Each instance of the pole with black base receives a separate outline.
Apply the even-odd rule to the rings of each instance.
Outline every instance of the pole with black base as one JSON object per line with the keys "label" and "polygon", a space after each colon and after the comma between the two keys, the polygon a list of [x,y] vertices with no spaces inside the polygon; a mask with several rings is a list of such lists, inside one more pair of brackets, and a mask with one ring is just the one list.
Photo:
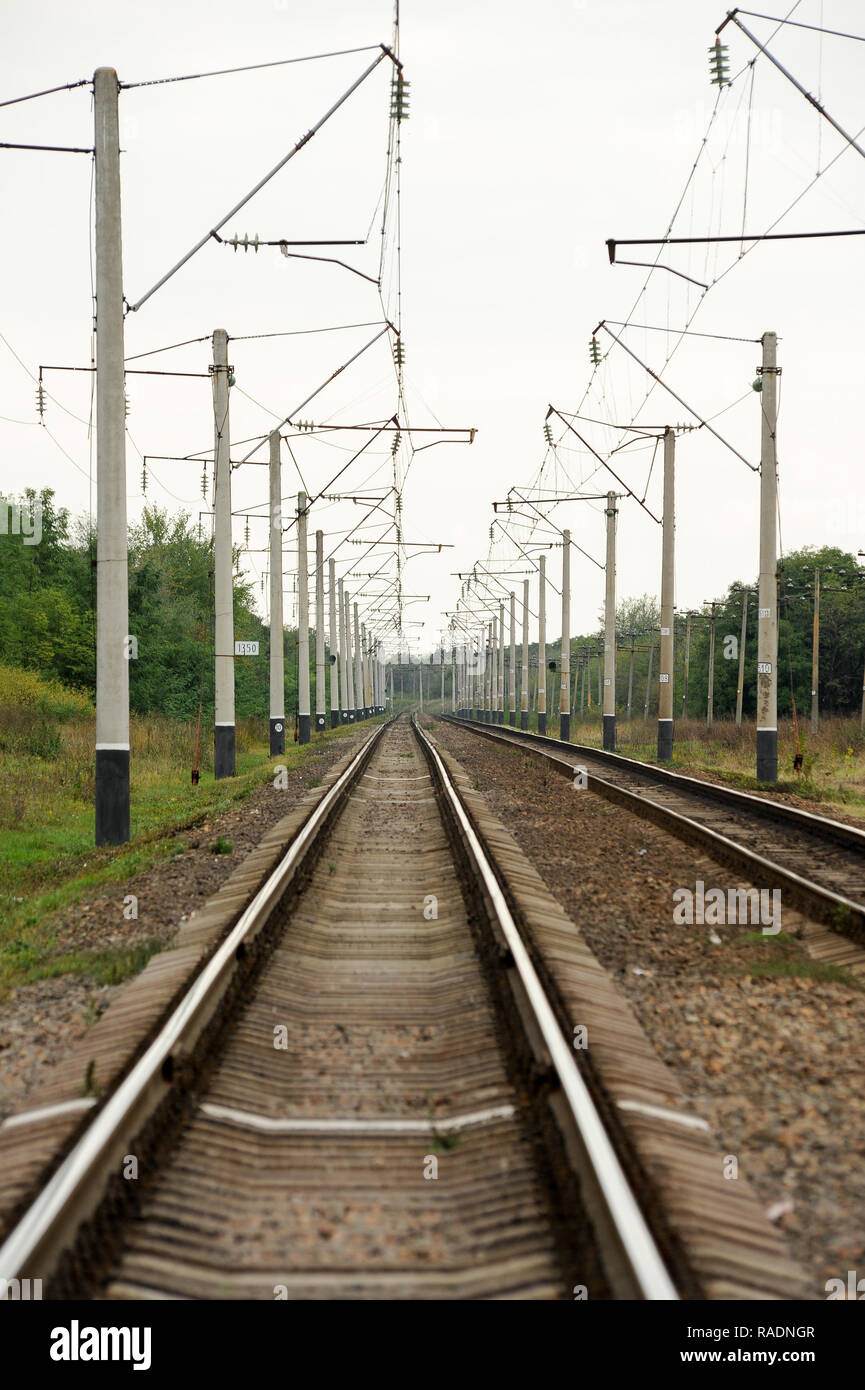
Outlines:
{"label": "pole with black base", "polygon": [[317,732],[324,732],[327,726],[326,709],[327,698],[325,672],[326,668],[325,652],[324,603],[324,590],[323,531],[316,530],[316,584],[315,588],[316,608],[315,650],[316,654],[316,703],[315,726]]}
{"label": "pole with black base", "polygon": [[214,508],[215,708],[214,774],[216,779],[235,776],[235,711],[232,547],[228,359],[227,352],[228,338],[225,329],[213,333],[213,363],[212,374],[215,440],[214,445],[215,495]]}
{"label": "pole with black base", "polygon": [[562,534],[563,557],[562,580],[562,635],[561,644],[559,717],[560,725],[559,737],[563,741],[569,741],[570,733],[570,543],[570,531],[565,529]]}
{"label": "pole with black base", "polygon": [[297,497],[297,543],[298,547],[297,566],[298,601],[298,743],[309,744],[311,733],[310,694],[309,612],[307,531],[308,517],[306,492],[300,491]]}
{"label": "pole with black base", "polygon": [[616,492],[608,492],[606,511],[605,620],[603,713],[603,748],[607,751],[615,751],[616,741],[616,645],[615,622],[616,594],[615,570],[616,562]]}
{"label": "pole with black base", "polygon": [[97,412],[97,642],[95,782],[95,844],[125,844],[130,838],[129,664],[135,650],[128,636],[128,582],[126,493],[124,361],[120,178],[118,116],[118,79],[114,68],[99,68],[94,75],[95,146],[96,374]]}
{"label": "pole with black base", "polygon": [[674,511],[675,435],[673,429],[667,426],[664,435],[663,529],[661,592],[657,758],[659,762],[671,762],[673,749],[674,595],[675,516]]}
{"label": "pole with black base", "polygon": [[270,485],[270,755],[282,755],[285,749],[284,635],[283,624],[282,520],[281,491],[280,435],[277,429],[270,434],[269,478]]}
{"label": "pole with black base", "polygon": [[340,579],[339,586],[343,630],[344,672],[344,721],[352,725],[355,721],[354,673],[351,644],[350,609],[350,597],[344,590],[344,580]]}
{"label": "pole with black base", "polygon": [[354,683],[355,715],[358,722],[366,718],[366,713],[363,707],[363,689],[362,666],[358,605],[356,600],[353,604],[354,645]]}
{"label": "pole with black base", "polygon": [[529,679],[529,580],[524,578],[523,587],[522,616],[522,650],[521,673],[520,719],[520,730],[528,730]]}
{"label": "pole with black base", "polygon": [[508,722],[510,726],[515,726],[516,722],[516,627],[515,594],[512,590],[509,597],[510,611],[509,646],[509,685],[508,708]]}
{"label": "pole with black base", "polygon": [[759,782],[777,782],[777,658],[778,636],[777,624],[776,547],[777,465],[776,454],[777,402],[777,338],[775,332],[766,332],[762,339],[763,348],[759,395],[761,404],[760,551],[758,614],[756,775]]}
{"label": "pole with black base", "polygon": [[545,735],[547,722],[546,703],[546,581],[546,557],[542,555],[539,558],[539,606],[538,613],[539,627],[537,687],[536,692],[538,732]]}
{"label": "pole with black base", "polygon": [[333,729],[340,724],[339,677],[339,655],[340,645],[337,626],[336,605],[335,561],[332,556],[329,560],[329,615],[330,663],[330,722]]}

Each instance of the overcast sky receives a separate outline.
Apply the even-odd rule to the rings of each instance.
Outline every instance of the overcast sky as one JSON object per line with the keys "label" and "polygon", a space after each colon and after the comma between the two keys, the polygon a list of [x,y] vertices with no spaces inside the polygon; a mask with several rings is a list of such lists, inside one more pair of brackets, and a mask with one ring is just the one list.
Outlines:
{"label": "overcast sky", "polygon": [[[476,426],[476,441],[417,452],[405,488],[405,537],[454,545],[407,567],[405,590],[432,598],[407,610],[428,649],[460,594],[455,572],[480,561],[526,567],[503,538],[490,550],[491,503],[519,484],[600,492],[617,483],[558,421],[549,452],[542,431],[548,405],[619,425],[697,422],[652,380],[607,334],[598,334],[604,358],[593,378],[588,343],[599,319],[694,331],[756,341],[769,328],[781,336],[780,486],[782,547],[828,544],[865,550],[860,401],[862,392],[863,238],[765,243],[740,258],[742,245],[665,249],[661,261],[711,288],[709,293],[671,273],[647,271],[608,263],[605,239],[664,235],[701,149],[673,234],[762,232],[807,188],[777,231],[865,227],[865,160],[850,148],[823,174],[844,143],[769,62],[731,24],[725,32],[734,84],[722,92],[714,120],[707,51],[726,7],[711,0],[547,0],[538,4],[402,0],[401,55],[411,87],[411,117],[402,127],[402,298],[408,404],[412,425]],[[358,54],[251,73],[121,91],[124,293],[134,303],[273,166],[376,56]],[[213,328],[226,328],[237,381],[230,406],[233,441],[265,434],[375,334],[372,327],[272,338],[251,336],[382,321],[376,286],[334,265],[284,259],[276,248],[245,255],[212,242],[125,322],[127,356],[195,338],[205,340],[137,364],[206,374]],[[128,83],[391,41],[392,0],[264,0],[137,4],[50,1],[6,9],[0,71],[2,99],[86,77],[104,63]],[[40,364],[89,364],[91,162],[87,155],[2,151],[0,332],[34,375]],[[330,251],[375,278],[379,266],[378,201],[385,175],[390,69],[385,61],[319,134],[223,231],[271,239],[367,239],[367,246]],[[691,609],[758,571],[758,475],[704,429],[683,435],[678,447],[677,607]],[[91,506],[90,377],[49,372],[45,429],[37,424],[34,381],[0,341],[0,436],[4,489],[50,486],[75,514]],[[628,328],[623,340],[657,372],[675,348],[663,379],[753,465],[759,462],[759,397],[751,390],[760,344]],[[141,514],[141,453],[182,455],[212,446],[211,385],[202,378],[129,377],[128,491],[130,520]],[[770,49],[852,134],[865,125],[864,45],[786,27]],[[382,420],[396,409],[393,364],[385,337],[300,414],[318,423]],[[0,110],[0,139],[30,143],[92,145],[91,93],[86,87]],[[627,498],[619,510],[618,595],[658,592],[661,529]],[[203,504],[198,464],[163,462],[150,467],[146,500],[197,516]],[[368,435],[302,439],[294,451],[308,490],[318,491]],[[661,470],[652,441],[617,454],[615,470],[659,515]],[[576,553],[572,565],[574,631],[594,629],[603,596],[603,573]],[[570,502],[552,514],[589,553],[604,557],[600,504]],[[865,30],[857,0],[800,0],[792,18],[837,29]],[[343,491],[389,485],[390,440],[352,464]],[[234,473],[234,510],[259,510],[267,495],[266,469],[248,466]],[[336,540],[362,516],[351,503],[317,507],[312,518]],[[253,520],[245,565],[257,582],[265,567],[266,522]],[[626,438],[607,424],[585,424],[580,433],[604,457]],[[287,454],[282,472],[287,496],[302,485]],[[621,259],[654,260],[657,248],[621,249]],[[743,19],[764,42],[775,27],[761,19]],[[561,551],[548,562],[558,583]]]}

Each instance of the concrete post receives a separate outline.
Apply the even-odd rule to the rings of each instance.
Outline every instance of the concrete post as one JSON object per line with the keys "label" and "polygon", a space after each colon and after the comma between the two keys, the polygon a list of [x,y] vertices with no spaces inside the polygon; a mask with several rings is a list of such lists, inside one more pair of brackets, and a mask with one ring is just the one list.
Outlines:
{"label": "concrete post", "polygon": [[348,616],[348,597],[345,592],[344,581],[341,577],[338,582],[338,600],[341,641],[340,646],[342,695],[341,708],[341,719],[343,724],[354,723],[353,671],[350,644],[350,632]]}
{"label": "concrete post", "polygon": [[520,725],[521,730],[527,730],[528,726],[529,691],[529,579],[525,578],[523,585],[522,618],[522,651],[521,674]]}
{"label": "concrete post", "polygon": [[634,662],[635,650],[635,634],[631,634],[631,644],[629,658],[628,688],[626,718],[629,723],[632,717],[633,685]]}
{"label": "concrete post", "polygon": [[691,613],[686,614],[686,624],[684,646],[683,694],[682,697],[682,718],[687,719],[687,705],[689,678],[690,656],[691,624]]}
{"label": "concrete post", "polygon": [[817,734],[819,727],[819,659],[820,605],[820,570],[815,568],[815,582],[813,616],[812,651],[811,713],[810,725],[812,733]]}
{"label": "concrete post", "polygon": [[327,726],[326,708],[327,698],[325,673],[326,667],[325,652],[324,599],[324,569],[323,548],[324,542],[323,531],[317,530],[315,535],[316,551],[315,597],[316,601],[316,640],[315,644],[316,662],[316,704],[315,727],[318,732],[324,732]]}
{"label": "concrete post", "polygon": [[340,700],[339,689],[340,666],[339,661],[341,645],[337,623],[337,593],[335,575],[335,559],[331,556],[328,563],[329,629],[330,653],[330,702],[331,712],[330,721],[332,729],[340,724]]}
{"label": "concrete post", "polygon": [[778,630],[777,626],[776,557],[777,460],[776,451],[777,411],[777,338],[775,332],[766,332],[761,340],[763,345],[760,400],[761,408],[760,535],[757,677],[757,741],[756,774],[760,782],[777,782],[777,664]]}
{"label": "concrete post", "polygon": [[659,763],[672,760],[674,731],[673,714],[674,668],[674,591],[675,541],[675,432],[668,426],[664,434],[663,520],[659,669],[659,678],[657,756]]}
{"label": "concrete post", "polygon": [[215,488],[214,550],[215,674],[215,711],[214,774],[217,779],[235,776],[235,716],[233,590],[229,408],[227,333],[220,329],[213,333],[213,372]]}
{"label": "concrete post", "polygon": [[366,719],[367,715],[364,706],[364,686],[362,672],[362,660],[359,623],[358,605],[356,600],[353,604],[354,650],[354,677],[355,711],[357,722]]}
{"label": "concrete post", "polygon": [[130,836],[129,663],[136,649],[129,640],[125,433],[124,352],[120,176],[118,118],[118,78],[113,68],[98,68],[94,75],[95,154],[95,242],[97,445],[97,632],[95,774],[95,844],[126,844]]}
{"label": "concrete post", "polygon": [[500,601],[499,609],[498,644],[498,696],[496,721],[500,724],[504,724],[505,675],[504,662],[505,638],[505,611],[504,602]]}
{"label": "concrete post", "polygon": [[515,727],[516,721],[516,629],[515,594],[512,590],[509,597],[510,611],[509,669],[508,724]]}
{"label": "concrete post", "polygon": [[612,491],[607,493],[606,522],[605,612],[604,668],[603,717],[603,748],[607,751],[616,751],[616,656],[615,621],[616,595],[615,569],[616,561],[616,494]]}
{"label": "concrete post", "polygon": [[298,740],[300,744],[310,743],[310,668],[307,530],[308,518],[306,492],[300,491],[297,498],[297,541],[298,547],[297,570],[298,594]]}
{"label": "concrete post", "polygon": [[742,613],[738,667],[736,714],[736,724],[739,728],[742,722],[743,708],[744,680],[748,607],[748,589],[743,589]]}
{"label": "concrete post", "polygon": [[559,736],[562,741],[568,741],[570,736],[570,552],[570,532],[566,529],[563,533],[562,552],[562,630],[560,671],[561,669],[559,712],[560,731]]}
{"label": "concrete post", "polygon": [[712,601],[711,610],[708,661],[707,692],[707,727],[711,728],[713,723],[714,669],[716,618],[716,603]]}
{"label": "concrete post", "polygon": [[283,559],[282,550],[283,538],[281,493],[280,433],[276,430],[271,433],[269,441],[270,525],[270,630],[269,675],[270,717],[269,721],[270,755],[275,756],[285,753],[284,627],[283,618]]}
{"label": "concrete post", "polygon": [[536,686],[536,700],[538,732],[546,735],[546,567],[546,557],[542,554],[539,558],[539,604],[538,615],[539,619],[538,674]]}
{"label": "concrete post", "polygon": [[652,681],[652,673],[654,654],[654,629],[652,629],[650,636],[650,643],[647,670],[644,711],[644,721],[648,719],[649,715],[651,689]]}

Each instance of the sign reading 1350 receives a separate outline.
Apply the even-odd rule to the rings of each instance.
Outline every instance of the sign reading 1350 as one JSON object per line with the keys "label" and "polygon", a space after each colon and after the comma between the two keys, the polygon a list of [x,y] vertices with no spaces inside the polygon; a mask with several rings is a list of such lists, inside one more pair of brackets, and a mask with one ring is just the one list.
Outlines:
{"label": "sign reading 1350", "polygon": [[234,646],[234,650],[235,656],[252,656],[259,655],[259,641],[252,641],[236,640]]}

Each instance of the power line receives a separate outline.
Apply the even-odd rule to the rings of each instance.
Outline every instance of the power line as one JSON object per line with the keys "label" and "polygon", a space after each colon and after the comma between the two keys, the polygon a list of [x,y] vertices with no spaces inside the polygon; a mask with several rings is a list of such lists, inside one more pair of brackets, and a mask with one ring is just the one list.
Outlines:
{"label": "power line", "polygon": [[228,75],[305,62],[372,51],[381,48],[386,55],[390,53],[384,45],[374,44],[361,47],[310,55],[282,60],[273,61],[227,69],[131,82],[119,82],[119,88],[123,90],[199,79],[224,75]]}
{"label": "power line", "polygon": [[92,79],[86,78],[70,83],[64,84],[20,97],[5,100],[0,103],[0,107],[4,107],[24,102],[61,91],[71,90],[89,84]]}
{"label": "power line", "polygon": [[[755,339],[722,334],[704,333],[683,328],[655,325],[638,324],[631,321],[624,322],[620,321],[606,320],[606,322],[618,327],[629,327],[651,331],[656,331],[688,336],[696,336],[716,340],[755,343],[760,343],[762,339]],[[615,426],[615,428],[628,428],[623,426]],[[737,241],[741,238],[730,238]]]}
{"label": "power line", "polygon": [[848,33],[844,31],[838,31],[821,26],[809,24],[802,22],[785,19],[737,8],[736,13],[759,18],[775,23],[780,27],[786,25],[790,27],[797,27],[833,36],[840,37],[856,41],[865,42],[865,36]]}

